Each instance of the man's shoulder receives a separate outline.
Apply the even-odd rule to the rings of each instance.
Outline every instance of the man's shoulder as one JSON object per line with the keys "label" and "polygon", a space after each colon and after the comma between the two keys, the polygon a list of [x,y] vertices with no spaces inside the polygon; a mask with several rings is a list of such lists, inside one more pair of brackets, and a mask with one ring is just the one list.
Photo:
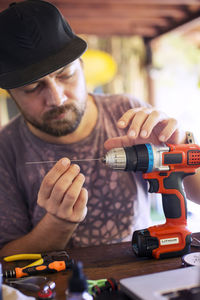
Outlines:
{"label": "man's shoulder", "polygon": [[0,141],[1,141],[8,138],[15,136],[16,139],[16,135],[19,133],[19,129],[21,122],[21,116],[19,115],[14,118],[7,124],[2,127],[0,131]]}
{"label": "man's shoulder", "polygon": [[116,104],[122,106],[129,106],[129,108],[131,108],[143,106],[146,104],[133,96],[129,94],[106,94],[100,93],[102,94],[93,94],[93,96],[98,103],[108,105],[108,104],[111,105],[116,106]]}

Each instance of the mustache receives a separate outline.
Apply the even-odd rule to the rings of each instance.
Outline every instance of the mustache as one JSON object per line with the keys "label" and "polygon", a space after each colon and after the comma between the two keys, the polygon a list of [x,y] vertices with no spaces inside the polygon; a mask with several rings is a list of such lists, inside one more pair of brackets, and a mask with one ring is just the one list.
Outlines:
{"label": "mustache", "polygon": [[57,107],[53,108],[45,113],[44,112],[43,119],[44,121],[54,118],[58,117],[61,114],[66,112],[70,110],[71,112],[76,111],[76,107],[72,104],[70,104],[66,105],[68,104]]}

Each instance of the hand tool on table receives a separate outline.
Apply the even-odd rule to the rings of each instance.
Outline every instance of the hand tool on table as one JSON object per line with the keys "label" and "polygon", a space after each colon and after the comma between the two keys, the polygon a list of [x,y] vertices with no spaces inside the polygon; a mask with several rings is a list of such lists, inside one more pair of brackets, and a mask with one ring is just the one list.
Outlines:
{"label": "hand tool on table", "polygon": [[149,182],[149,193],[162,193],[162,204],[166,220],[165,224],[153,226],[142,230],[138,230],[133,233],[132,242],[132,246],[133,250],[137,256],[148,257],[163,258],[181,256],[189,252],[191,241],[191,233],[187,227],[187,206],[185,193],[182,184],[183,179],[187,176],[195,174],[196,169],[200,167],[200,147],[195,144],[182,144],[178,145],[168,144],[162,146],[158,146],[150,144],[139,144],[131,147],[115,148],[108,151],[102,160],[104,164],[115,170],[141,172],[143,173],[143,178]]}
{"label": "hand tool on table", "polygon": [[53,290],[55,289],[56,285],[54,281],[48,281],[38,293],[38,298],[39,300],[42,299],[52,299],[54,298],[54,294],[55,294]]}
{"label": "hand tool on table", "polygon": [[97,297],[95,296],[99,295],[104,292],[108,292],[117,291],[118,289],[118,285],[115,279],[111,278],[106,279],[92,280],[87,280],[88,286],[88,291],[93,297]]}
{"label": "hand tool on table", "polygon": [[192,240],[191,246],[193,247],[200,248],[200,240],[195,237],[193,237]]}
{"label": "hand tool on table", "polygon": [[41,283],[42,284],[43,284],[47,281],[47,277],[43,276],[28,276],[30,277],[18,278],[9,278],[5,279],[4,283],[16,288],[24,289],[29,291],[33,291],[36,292],[40,290]]}
{"label": "hand tool on table", "polygon": [[8,262],[11,261],[22,260],[33,259],[37,259],[36,261],[22,268],[17,267],[13,269],[9,270],[4,270],[3,274],[4,278],[18,278],[26,276],[37,275],[44,273],[52,273],[62,271],[67,269],[71,269],[74,263],[72,259],[69,259],[69,257],[66,251],[56,251],[54,252],[47,253],[41,254],[20,254],[9,256],[4,258],[4,260]]}

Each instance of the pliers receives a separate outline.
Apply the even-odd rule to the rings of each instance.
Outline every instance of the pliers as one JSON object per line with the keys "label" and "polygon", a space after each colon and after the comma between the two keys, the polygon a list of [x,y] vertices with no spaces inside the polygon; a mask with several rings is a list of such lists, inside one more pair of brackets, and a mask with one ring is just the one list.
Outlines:
{"label": "pliers", "polygon": [[29,259],[33,260],[37,259],[34,262],[22,268],[17,268],[10,270],[5,270],[3,274],[4,278],[18,278],[31,275],[37,275],[45,272],[48,273],[56,272],[68,269],[70,269],[74,263],[73,260],[69,259],[69,256],[66,251],[53,251],[53,252],[38,254],[18,254],[10,256],[4,257],[4,261],[8,262],[20,260],[29,260]]}
{"label": "pliers", "polygon": [[26,254],[18,254],[9,256],[2,258],[5,260],[3,261],[9,262],[23,260],[37,260],[25,267],[40,265],[47,261],[64,260],[69,259],[69,256],[66,251],[62,250],[60,251],[56,251],[44,253],[38,254],[40,253]]}

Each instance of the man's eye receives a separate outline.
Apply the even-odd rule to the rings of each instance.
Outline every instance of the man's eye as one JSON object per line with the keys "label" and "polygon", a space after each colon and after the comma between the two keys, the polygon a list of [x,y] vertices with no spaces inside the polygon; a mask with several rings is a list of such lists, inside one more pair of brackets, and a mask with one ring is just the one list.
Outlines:
{"label": "man's eye", "polygon": [[40,84],[38,84],[34,86],[29,88],[25,89],[25,93],[33,93],[34,92],[39,88]]}
{"label": "man's eye", "polygon": [[69,78],[73,77],[74,73],[70,73],[72,74],[63,74],[58,77],[59,79],[64,80],[71,79]]}

